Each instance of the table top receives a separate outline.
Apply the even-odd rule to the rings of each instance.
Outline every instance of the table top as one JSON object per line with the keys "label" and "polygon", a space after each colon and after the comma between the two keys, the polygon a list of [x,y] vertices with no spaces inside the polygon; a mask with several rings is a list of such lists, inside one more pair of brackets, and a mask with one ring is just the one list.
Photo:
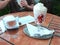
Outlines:
{"label": "table top", "polygon": [[[56,36],[53,36],[52,38],[45,40],[37,39],[31,38],[24,34],[23,32],[24,26],[20,26],[19,29],[13,30],[8,30],[4,33],[0,35],[0,45],[14,45],[12,44],[17,45],[60,45],[60,37]],[[55,34],[57,34],[57,31],[60,35],[60,27],[59,29],[60,25],[59,27],[60,22],[59,19],[60,21],[60,17],[56,16],[52,14],[47,13],[46,16],[45,20],[42,24],[42,26],[46,27],[50,29],[54,29],[56,31]],[[24,16],[30,15],[33,16],[33,12],[19,12],[15,13],[12,13],[12,15],[21,17]],[[4,16],[7,16],[5,15],[3,16],[2,17],[1,15],[0,20],[3,19]]]}

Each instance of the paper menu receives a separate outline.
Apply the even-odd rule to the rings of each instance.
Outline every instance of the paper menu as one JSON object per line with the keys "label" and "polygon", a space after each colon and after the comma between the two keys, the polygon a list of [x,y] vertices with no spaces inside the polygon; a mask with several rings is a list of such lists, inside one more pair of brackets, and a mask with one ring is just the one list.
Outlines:
{"label": "paper menu", "polygon": [[4,24],[2,20],[0,20],[0,28],[1,32],[0,33],[2,33],[6,31],[8,29],[6,29]]}
{"label": "paper menu", "polygon": [[19,23],[21,23],[21,25],[22,25],[33,22],[35,21],[34,17],[33,17],[29,15],[28,16],[20,17],[19,19]]}
{"label": "paper menu", "polygon": [[21,0],[16,0],[19,5],[20,5]]}
{"label": "paper menu", "polygon": [[19,6],[22,7],[21,2],[21,0],[16,0]]}

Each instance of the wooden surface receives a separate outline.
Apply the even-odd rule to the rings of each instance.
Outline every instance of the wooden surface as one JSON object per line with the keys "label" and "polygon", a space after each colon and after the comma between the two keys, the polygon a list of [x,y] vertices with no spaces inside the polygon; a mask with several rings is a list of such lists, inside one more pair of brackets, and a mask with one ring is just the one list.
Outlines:
{"label": "wooden surface", "polygon": [[[24,26],[20,26],[19,29],[16,29],[16,30],[8,30],[6,32],[1,35],[0,35],[0,37],[4,38],[5,39],[8,41],[14,44],[14,45],[60,45],[60,38],[55,36],[52,38],[52,40],[51,39],[47,39],[47,40],[41,40],[42,39],[38,40],[38,39],[31,38],[26,35],[23,33]],[[56,16],[52,14],[47,13],[45,20],[42,24],[44,26],[51,29],[54,29],[57,30],[59,32],[59,30],[57,30],[58,29],[58,27],[57,28],[54,28],[54,27],[53,28],[51,27],[51,24],[52,24],[51,22],[54,22],[55,24],[53,26],[55,26],[56,23],[55,22],[59,23],[59,19],[60,19],[60,17]],[[30,15],[33,16],[33,13],[32,12],[18,12],[18,13],[12,13],[14,16],[19,16],[22,17],[22,16],[27,16],[27,15]],[[6,45],[10,45],[10,44],[8,44],[8,42],[5,42],[0,40],[0,45],[4,45],[6,43]],[[55,22],[51,20],[57,18],[57,20],[55,20]],[[1,17],[0,19],[3,19],[4,16]],[[59,26],[58,24],[57,26]],[[5,15],[6,16],[6,15]],[[2,44],[3,43],[3,44]]]}
{"label": "wooden surface", "polygon": [[12,45],[10,44],[5,41],[1,39],[0,40],[0,45]]}

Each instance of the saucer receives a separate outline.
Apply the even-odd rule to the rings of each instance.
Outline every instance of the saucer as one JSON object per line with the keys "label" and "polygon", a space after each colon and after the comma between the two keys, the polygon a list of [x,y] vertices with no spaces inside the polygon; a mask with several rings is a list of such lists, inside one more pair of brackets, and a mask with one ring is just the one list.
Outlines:
{"label": "saucer", "polygon": [[[19,28],[19,26],[18,17],[14,17],[13,15],[7,15],[9,16],[5,16],[3,19],[3,23],[4,22],[6,28],[9,29]],[[16,23],[12,26],[9,26],[8,22],[10,22],[14,21]],[[13,23],[9,23],[11,24]]]}
{"label": "saucer", "polygon": [[41,36],[40,34],[35,34],[34,36],[30,36],[30,34],[26,26],[23,31],[27,36],[38,39],[48,39],[52,37],[53,35],[53,33],[46,35]]}

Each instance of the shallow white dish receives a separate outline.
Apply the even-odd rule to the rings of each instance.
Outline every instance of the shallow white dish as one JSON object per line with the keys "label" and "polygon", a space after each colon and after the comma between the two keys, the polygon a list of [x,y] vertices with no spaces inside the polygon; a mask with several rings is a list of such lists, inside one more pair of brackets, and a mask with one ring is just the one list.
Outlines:
{"label": "shallow white dish", "polygon": [[[42,39],[48,39],[52,37],[54,32],[53,30],[53,33],[47,34],[41,36],[41,35],[36,33],[35,35],[31,36],[29,32],[27,27],[25,27],[23,31],[26,35],[33,38]],[[45,29],[47,29],[46,27]],[[43,26],[43,28],[44,28],[44,27]],[[48,30],[49,30],[49,29],[48,28]],[[33,33],[34,33],[34,32],[33,31]]]}

